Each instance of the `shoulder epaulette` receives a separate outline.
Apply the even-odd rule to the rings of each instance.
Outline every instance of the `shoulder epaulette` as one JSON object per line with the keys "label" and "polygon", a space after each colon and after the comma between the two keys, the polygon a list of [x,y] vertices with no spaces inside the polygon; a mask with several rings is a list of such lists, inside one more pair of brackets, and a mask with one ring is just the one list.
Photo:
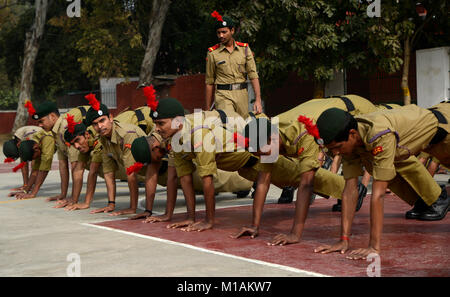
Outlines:
{"label": "shoulder epaulette", "polygon": [[209,48],[208,47],[208,51],[212,52],[213,51],[220,47],[220,44],[217,44],[213,46]]}
{"label": "shoulder epaulette", "polygon": [[248,47],[248,43],[244,43],[236,41],[236,43],[238,46],[247,47]]}

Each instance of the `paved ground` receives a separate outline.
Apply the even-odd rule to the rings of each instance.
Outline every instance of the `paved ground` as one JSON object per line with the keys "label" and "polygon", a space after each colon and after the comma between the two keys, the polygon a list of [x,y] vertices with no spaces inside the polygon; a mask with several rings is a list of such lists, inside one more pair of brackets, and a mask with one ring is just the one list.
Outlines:
{"label": "paved ground", "polygon": [[[0,276],[64,276],[75,271],[73,267],[80,267],[80,276],[210,276],[219,277],[230,276],[239,277],[243,276],[260,277],[337,275],[325,267],[318,272],[313,270],[299,268],[294,265],[285,265],[266,260],[286,252],[296,246],[291,246],[287,249],[279,248],[264,260],[221,252],[214,248],[206,248],[176,240],[170,240],[137,232],[127,231],[105,227],[106,221],[123,220],[125,217],[112,217],[107,214],[89,214],[89,210],[70,212],[53,208],[53,203],[44,201],[46,197],[58,194],[59,188],[59,175],[57,170],[51,170],[38,198],[20,201],[7,197],[8,190],[21,184],[21,175],[7,170],[1,170],[0,177],[0,215],[2,219],[0,230]],[[217,209],[252,204],[251,198],[237,199],[231,192],[217,196]],[[116,209],[127,208],[129,204],[128,189],[126,182],[118,182]],[[92,208],[104,207],[107,200],[105,182],[100,178]],[[155,213],[164,213],[166,191],[161,186],[158,190],[154,209]],[[272,186],[266,203],[275,203],[282,190]],[[181,191],[179,191],[176,213],[185,213],[185,207]],[[197,210],[203,210],[203,200],[200,195],[197,200]],[[448,252],[448,233],[444,233],[444,251]],[[441,183],[448,180],[448,175],[440,175],[436,177]],[[81,266],[74,266],[74,255],[79,258]],[[161,225],[157,226],[145,224],[146,228],[161,229]],[[144,198],[144,189],[140,187],[140,200]],[[0,169],[7,169],[9,165],[1,164]],[[289,231],[289,221],[283,228]],[[210,236],[205,233],[197,236]],[[448,226],[448,216],[445,222]],[[326,215],[326,211],[321,212]]]}

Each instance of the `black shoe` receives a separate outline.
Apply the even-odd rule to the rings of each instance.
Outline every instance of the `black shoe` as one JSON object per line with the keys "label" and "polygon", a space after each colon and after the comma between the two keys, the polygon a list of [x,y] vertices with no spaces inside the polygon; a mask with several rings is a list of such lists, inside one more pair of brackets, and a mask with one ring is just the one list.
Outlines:
{"label": "black shoe", "polygon": [[237,198],[244,198],[248,196],[250,192],[250,190],[245,190],[241,191],[234,192],[237,196]]}
{"label": "black shoe", "polygon": [[367,187],[361,183],[359,183],[358,186],[358,199],[356,209],[356,211],[359,211],[363,203],[364,197],[366,196],[367,192]]}
{"label": "black shoe", "polygon": [[424,201],[420,198],[415,202],[415,203],[413,208],[405,213],[405,218],[408,219],[418,219],[421,215],[428,207]]}
{"label": "black shoe", "polygon": [[332,211],[335,212],[341,212],[342,208],[342,200],[340,199],[338,199],[336,205],[335,203],[332,207]]}
{"label": "black shoe", "polygon": [[291,203],[293,200],[294,192],[296,188],[292,187],[284,187],[281,195],[279,199],[278,200],[278,204],[280,204]]}
{"label": "black shoe", "polygon": [[421,214],[419,218],[420,220],[433,221],[442,220],[446,215],[449,210],[450,206],[450,198],[448,198],[446,188],[445,186],[441,186],[442,190],[441,194],[435,203],[434,203],[430,206]]}
{"label": "black shoe", "polygon": [[[365,186],[361,183],[359,183],[358,186],[358,199],[356,207],[356,211],[359,211],[363,203],[364,197],[366,196],[367,192],[367,187]],[[341,212],[342,210],[342,201],[339,199],[337,203],[338,204],[333,205],[332,210],[334,212]]]}

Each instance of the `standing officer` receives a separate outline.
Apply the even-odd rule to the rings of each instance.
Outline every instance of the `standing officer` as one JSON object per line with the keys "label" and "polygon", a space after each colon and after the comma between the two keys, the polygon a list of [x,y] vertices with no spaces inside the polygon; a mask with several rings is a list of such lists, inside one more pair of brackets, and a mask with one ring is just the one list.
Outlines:
{"label": "standing officer", "polygon": [[262,112],[260,88],[259,80],[253,55],[247,43],[235,41],[233,37],[235,30],[233,21],[229,18],[220,16],[215,10],[211,15],[217,19],[215,25],[216,33],[220,43],[208,48],[206,68],[206,110],[210,110],[213,102],[213,94],[215,98],[214,103],[216,109],[220,109],[226,111],[234,111],[244,118],[248,116],[248,106],[247,75],[251,82],[256,96],[253,111],[257,114]]}

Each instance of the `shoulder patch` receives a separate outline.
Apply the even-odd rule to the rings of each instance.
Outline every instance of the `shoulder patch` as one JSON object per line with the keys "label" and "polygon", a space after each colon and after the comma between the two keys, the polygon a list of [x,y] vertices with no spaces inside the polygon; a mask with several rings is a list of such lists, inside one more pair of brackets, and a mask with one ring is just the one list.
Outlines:
{"label": "shoulder patch", "polygon": [[236,41],[236,44],[239,46],[244,47],[248,47],[248,43],[245,43]]}
{"label": "shoulder patch", "polygon": [[220,47],[220,44],[217,44],[213,46],[208,48],[208,51],[211,52],[215,50]]}
{"label": "shoulder patch", "polygon": [[375,147],[372,151],[372,155],[375,156],[379,153],[382,152],[383,152],[383,148],[382,146],[379,146]]}

